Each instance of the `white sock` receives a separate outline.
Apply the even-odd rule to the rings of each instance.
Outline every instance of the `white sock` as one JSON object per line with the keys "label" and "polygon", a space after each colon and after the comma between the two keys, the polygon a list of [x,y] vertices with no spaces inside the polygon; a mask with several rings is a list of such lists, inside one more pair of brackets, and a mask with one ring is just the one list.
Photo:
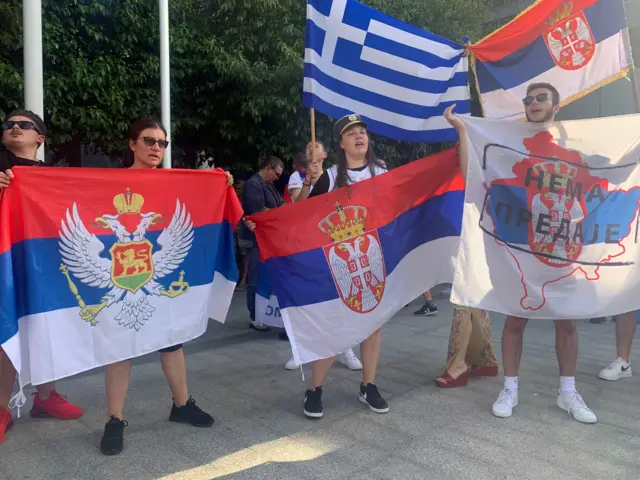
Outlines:
{"label": "white sock", "polygon": [[560,379],[560,394],[573,394],[576,392],[575,385],[575,377],[571,377],[561,376]]}
{"label": "white sock", "polygon": [[504,379],[504,389],[507,390],[514,392],[518,392],[518,378],[517,376],[513,377],[509,377],[505,376]]}
{"label": "white sock", "polygon": [[618,361],[622,362],[625,367],[629,365],[631,365],[629,364],[631,363],[626,361],[620,357],[618,357],[617,360]]}

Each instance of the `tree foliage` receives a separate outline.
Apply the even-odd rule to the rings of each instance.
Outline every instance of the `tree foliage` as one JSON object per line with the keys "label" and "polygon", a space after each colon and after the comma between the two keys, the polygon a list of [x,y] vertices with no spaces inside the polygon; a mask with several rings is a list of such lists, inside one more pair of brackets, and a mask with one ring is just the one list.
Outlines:
{"label": "tree foliage", "polygon": [[[254,164],[261,155],[274,154],[288,158],[303,147],[309,136],[309,115],[301,103],[305,23],[305,2],[301,0],[170,0],[172,115],[174,161],[182,158],[186,165],[194,161],[196,151],[214,152],[216,163],[235,167]],[[45,84],[45,113],[52,132],[47,144],[57,157],[66,157],[72,165],[77,162],[81,145],[88,144],[110,154],[118,155],[126,144],[126,132],[130,121],[139,116],[159,116],[159,42],[157,1],[153,0],[43,0],[43,29]],[[479,37],[484,0],[365,0],[368,4],[395,17],[459,42],[466,34],[473,39]],[[22,2],[18,0],[0,1],[0,15],[4,26],[0,33],[0,116],[22,104]],[[429,153],[430,146],[397,142],[376,138],[376,152],[391,163],[401,163]],[[332,142],[331,120],[317,114],[317,133],[329,146]]]}

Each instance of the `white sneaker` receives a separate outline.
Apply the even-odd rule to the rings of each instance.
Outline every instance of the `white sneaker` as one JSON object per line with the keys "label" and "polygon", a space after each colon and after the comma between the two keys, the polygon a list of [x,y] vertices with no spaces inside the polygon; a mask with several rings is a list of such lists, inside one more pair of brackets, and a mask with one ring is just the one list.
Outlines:
{"label": "white sneaker", "polygon": [[497,417],[503,418],[507,418],[512,416],[513,409],[518,405],[518,392],[516,391],[507,390],[503,389],[494,403],[492,409],[493,414]]}
{"label": "white sneaker", "polygon": [[350,369],[355,371],[362,370],[362,365],[360,361],[355,354],[352,349],[350,349],[340,355],[339,361]]}
{"label": "white sneaker", "polygon": [[608,366],[600,371],[598,375],[599,378],[604,380],[613,381],[617,380],[621,378],[627,378],[632,376],[632,372],[631,365],[620,358],[618,358]]}
{"label": "white sneaker", "polygon": [[295,370],[299,367],[298,366],[295,362],[294,358],[292,356],[286,363],[284,367],[287,370]]}
{"label": "white sneaker", "polygon": [[586,405],[579,393],[575,392],[574,394],[565,394],[559,393],[557,401],[557,406],[562,409],[568,412],[571,417],[580,422],[590,424],[597,422],[597,417]]}

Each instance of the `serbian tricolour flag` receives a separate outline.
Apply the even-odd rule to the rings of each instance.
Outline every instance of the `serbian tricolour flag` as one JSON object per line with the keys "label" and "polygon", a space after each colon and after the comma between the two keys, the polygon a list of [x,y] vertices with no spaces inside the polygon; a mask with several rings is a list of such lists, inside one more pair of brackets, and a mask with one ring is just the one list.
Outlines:
{"label": "serbian tricolour flag", "polygon": [[296,363],[301,364],[335,355],[361,342],[379,328],[406,304],[436,284],[451,282],[455,257],[458,248],[463,200],[463,183],[459,174],[455,149],[425,158],[365,181],[310,199],[253,216],[257,225],[256,232],[263,262],[267,266]]}
{"label": "serbian tricolour flag", "polygon": [[224,322],[238,277],[233,251],[233,227],[240,219],[242,212],[234,190],[226,187],[226,176],[223,172],[116,170],[18,167],[13,170],[16,177],[0,197],[0,343],[20,374],[22,384],[41,384],[114,362],[134,357],[196,338],[205,332],[210,317]]}
{"label": "serbian tricolour flag", "polygon": [[640,309],[640,242],[639,220],[640,182],[640,114],[544,124],[466,118],[470,149],[461,244],[451,301],[459,304],[527,318],[558,319],[575,319],[610,316]]}
{"label": "serbian tricolour flag", "polygon": [[527,85],[536,82],[547,82],[553,84],[560,93],[561,105],[567,104],[627,74],[632,60],[623,0],[545,0],[537,2],[506,25],[471,47],[473,55],[485,118],[514,120],[525,118],[522,100],[526,95]]}

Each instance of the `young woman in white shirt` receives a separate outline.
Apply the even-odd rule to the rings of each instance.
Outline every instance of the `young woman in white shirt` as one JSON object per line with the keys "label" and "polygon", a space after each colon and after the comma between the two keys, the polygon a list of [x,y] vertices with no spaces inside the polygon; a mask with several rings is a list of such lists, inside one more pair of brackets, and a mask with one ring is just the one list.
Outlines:
{"label": "young woman in white shirt", "polygon": [[[366,125],[359,115],[347,115],[336,122],[335,133],[339,140],[337,151],[337,164],[326,170],[318,179],[309,198],[323,194],[387,172],[384,162],[376,158],[370,146]],[[382,398],[375,384],[382,332],[378,330],[360,344],[360,351],[363,368],[362,381],[360,387],[359,400],[368,405],[371,410],[377,413],[387,413],[389,409],[387,402]],[[322,398],[322,385],[335,359],[335,357],[314,361],[311,386],[305,393],[304,414],[311,418],[319,418],[323,417]]]}

